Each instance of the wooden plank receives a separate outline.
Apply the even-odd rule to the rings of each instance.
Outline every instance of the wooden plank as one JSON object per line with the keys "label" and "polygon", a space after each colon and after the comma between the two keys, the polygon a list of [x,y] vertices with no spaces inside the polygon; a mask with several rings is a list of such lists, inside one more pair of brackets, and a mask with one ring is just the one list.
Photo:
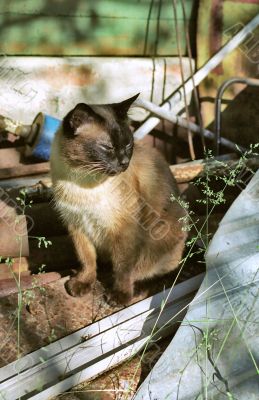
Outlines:
{"label": "wooden plank", "polygon": [[30,187],[35,185],[42,180],[43,180],[49,177],[48,173],[44,174],[39,174],[30,176],[22,177],[10,178],[2,180],[0,180],[0,187],[5,190],[19,189],[25,187]]}
{"label": "wooden plank", "polygon": [[0,169],[0,179],[7,179],[26,176],[41,174],[49,172],[50,169],[49,162],[45,162],[43,163],[25,164],[21,164],[17,166],[14,166]]}
{"label": "wooden plank", "polygon": [[[162,324],[169,320],[175,313],[180,311],[191,299],[203,280],[203,274],[175,286],[172,291],[167,290],[133,305],[84,328],[72,334],[26,356],[17,362],[14,362],[0,369],[1,382],[0,389],[6,400],[13,398],[22,394],[24,390],[37,388],[37,379],[44,378],[41,382],[47,386],[47,382],[45,378],[49,377],[52,384],[55,379],[66,378],[73,373],[73,368],[80,368],[83,370],[87,359],[87,365],[93,367],[96,374],[95,364],[100,358],[104,359],[109,355],[121,350],[121,346],[126,347],[143,338],[143,336],[147,338],[160,311],[161,304],[168,296],[167,303],[159,324]],[[17,381],[17,369],[20,364],[21,368],[19,375],[19,379]]]}
{"label": "wooden plank", "polygon": [[[239,160],[235,159],[228,160],[222,160],[220,163],[220,160],[212,160],[207,162],[204,160],[197,160],[185,163],[178,164],[170,166],[170,168],[176,179],[178,183],[183,183],[192,181],[199,177],[206,176],[206,174],[213,175],[223,174],[228,175],[229,172],[237,167]],[[246,167],[255,170],[257,170],[259,166],[259,157],[254,157],[244,161],[244,171]]]}
{"label": "wooden plank", "polygon": [[18,147],[16,148],[8,148],[0,149],[0,171],[4,168],[10,168],[15,166],[20,165],[21,153],[23,149],[22,147]]}
{"label": "wooden plank", "polygon": [[[230,155],[231,159],[211,160],[207,161],[203,159],[199,160],[191,161],[190,162],[171,165],[170,168],[176,179],[177,183],[185,183],[194,180],[198,177],[205,176],[206,173],[213,174],[226,174],[237,166],[238,162],[235,155]],[[259,167],[259,157],[253,157],[244,162],[244,167],[246,166],[255,170]],[[27,181],[21,181],[21,183],[17,180],[14,185],[20,187],[24,184],[31,184],[31,180]],[[32,183],[36,184],[43,177],[41,176],[34,179]],[[49,178],[45,178],[45,181],[49,184],[49,191],[51,187],[51,181]],[[8,187],[12,187],[11,180],[8,181]],[[4,181],[0,182],[1,186],[6,182]]]}
{"label": "wooden plank", "polygon": [[[176,164],[169,166],[176,179],[177,183],[183,183],[190,182],[194,180],[198,177],[205,176],[206,171],[210,174],[227,174],[233,167],[233,169],[237,166],[238,162],[233,154],[233,159],[222,160],[224,164],[221,164],[215,160],[208,161],[207,164],[205,159],[192,161],[185,163]],[[0,183],[1,187],[11,190],[15,188],[20,188],[25,186],[29,187],[38,184],[38,182],[42,180],[46,182],[49,187],[45,189],[47,193],[49,190],[49,197],[52,194],[51,189],[51,180],[46,173],[46,175],[37,175],[35,178],[31,177],[1,180]],[[259,161],[258,157],[253,157],[244,162],[244,168],[246,166],[255,170],[259,167]],[[44,196],[46,197],[46,193]]]}
{"label": "wooden plank", "polygon": [[[53,282],[61,278],[60,274],[56,272],[49,272],[49,273],[27,276],[22,275],[20,281],[20,286],[21,290],[31,289],[31,288],[35,287],[39,287],[46,284]],[[18,292],[19,288],[18,289],[17,283],[15,279],[2,279],[4,280],[0,280],[0,298],[2,298]]]}
{"label": "wooden plank", "polygon": [[[196,160],[194,161],[185,163],[177,164],[170,166],[171,170],[175,176],[178,183],[188,182],[194,179],[204,173],[206,162],[205,160]],[[27,175],[36,175],[40,173],[46,173],[50,171],[50,166],[48,162],[43,162],[45,163],[41,163],[26,165],[22,165],[18,167],[8,168],[4,169],[0,169],[0,179],[6,179],[12,177],[18,177]],[[237,161],[226,161],[226,168],[218,162],[212,160],[207,163],[207,167],[209,168],[210,172],[214,172],[222,170],[223,172],[228,168],[234,167],[237,163]],[[247,164],[255,167],[259,165],[259,160],[256,158],[247,162]]]}
{"label": "wooden plank", "polygon": [[45,162],[37,163],[26,163],[22,162],[22,153],[25,147],[18,147],[16,148],[6,148],[0,149],[0,179],[7,179],[19,177],[23,176],[27,176],[49,172],[50,168],[49,163]]}

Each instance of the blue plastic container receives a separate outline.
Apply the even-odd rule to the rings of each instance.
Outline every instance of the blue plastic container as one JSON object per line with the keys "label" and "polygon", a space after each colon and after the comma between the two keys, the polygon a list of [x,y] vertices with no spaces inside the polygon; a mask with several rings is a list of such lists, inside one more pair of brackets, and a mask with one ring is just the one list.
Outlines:
{"label": "blue plastic container", "polygon": [[39,113],[34,120],[32,126],[36,130],[35,134],[29,137],[30,140],[27,142],[25,150],[25,156],[32,156],[38,158],[42,160],[48,161],[50,157],[51,145],[54,138],[56,132],[59,128],[61,124],[61,120],[55,118],[46,114]]}

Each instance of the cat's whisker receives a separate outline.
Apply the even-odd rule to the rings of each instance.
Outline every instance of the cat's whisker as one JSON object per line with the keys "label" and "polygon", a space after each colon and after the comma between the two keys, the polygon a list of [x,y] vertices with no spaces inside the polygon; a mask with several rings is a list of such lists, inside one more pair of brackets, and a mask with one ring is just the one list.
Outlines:
{"label": "cat's whisker", "polygon": [[103,166],[100,166],[99,164],[95,166],[90,165],[92,166],[85,165],[80,167],[75,170],[76,175],[80,178],[80,177],[85,178],[86,175],[89,174],[101,173],[105,172],[105,170]]}
{"label": "cat's whisker", "polygon": [[101,166],[93,166],[89,167],[87,166],[85,167],[84,167],[80,170],[83,171],[85,174],[88,170],[90,172],[99,170],[103,170],[105,169]]}
{"label": "cat's whisker", "polygon": [[98,167],[100,166],[101,168],[102,164],[99,162],[93,162],[95,161],[91,162],[85,163],[85,165],[82,165],[78,168],[83,168],[87,167],[87,168],[98,166]]}

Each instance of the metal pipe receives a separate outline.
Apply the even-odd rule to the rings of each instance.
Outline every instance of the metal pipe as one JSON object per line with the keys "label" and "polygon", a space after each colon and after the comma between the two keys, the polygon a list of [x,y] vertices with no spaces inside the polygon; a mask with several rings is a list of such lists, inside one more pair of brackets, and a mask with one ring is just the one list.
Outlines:
{"label": "metal pipe", "polygon": [[[169,96],[167,100],[162,104],[162,108],[169,111],[172,109],[174,110],[174,114],[176,114],[182,109],[183,105],[183,94],[185,88],[186,94],[190,93],[203,79],[205,79],[212,70],[223,61],[224,58],[241,44],[256,27],[259,26],[259,14],[258,14],[219,50],[211,59],[181,86]],[[158,124],[160,120],[155,117],[150,117],[135,131],[135,136],[138,140],[142,138],[147,134]]]}
{"label": "metal pipe", "polygon": [[[259,87],[259,79],[247,78],[234,77],[223,82],[223,84],[219,87],[216,98],[215,103],[215,149],[216,155],[218,155],[220,150],[220,147],[222,144],[225,145],[223,139],[222,137],[221,139],[221,110],[222,98],[224,93],[227,88],[233,84],[238,83],[244,84],[250,86]],[[240,146],[238,147],[242,150]]]}
{"label": "metal pipe", "polygon": [[[160,107],[149,101],[141,99],[137,99],[134,104],[147,110],[158,116],[182,127],[186,129],[190,129],[193,132],[197,134],[202,135],[206,138],[215,141],[215,134],[207,129],[203,129],[199,126],[192,122],[185,119],[186,118],[179,117],[166,110],[162,107]],[[222,144],[227,147],[231,150],[237,152],[237,145],[231,141],[225,138],[221,138]],[[238,147],[243,151],[247,150],[241,146]]]}

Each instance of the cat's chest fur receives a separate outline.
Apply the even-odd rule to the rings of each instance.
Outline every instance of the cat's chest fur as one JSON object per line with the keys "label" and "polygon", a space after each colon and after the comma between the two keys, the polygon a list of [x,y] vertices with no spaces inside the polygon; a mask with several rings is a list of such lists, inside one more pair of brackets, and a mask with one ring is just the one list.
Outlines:
{"label": "cat's chest fur", "polygon": [[56,207],[62,218],[67,226],[78,227],[97,245],[104,242],[106,238],[110,237],[116,229],[121,227],[125,220],[126,215],[123,209],[124,203],[122,177],[110,177],[102,181],[100,177],[87,174],[88,173],[80,174],[69,167],[60,154],[59,133],[54,139],[51,162],[52,167],[51,170],[53,183],[55,203]]}
{"label": "cat's chest fur", "polygon": [[[104,241],[120,228],[126,223],[127,215],[125,212],[125,205],[123,199],[123,186],[120,181],[115,178],[111,178],[100,184],[90,188],[80,186],[74,182],[64,180],[60,180],[55,184],[56,200],[56,205],[66,224],[74,226],[79,226],[96,245]],[[137,199],[131,198],[131,202],[136,203],[137,207]]]}

